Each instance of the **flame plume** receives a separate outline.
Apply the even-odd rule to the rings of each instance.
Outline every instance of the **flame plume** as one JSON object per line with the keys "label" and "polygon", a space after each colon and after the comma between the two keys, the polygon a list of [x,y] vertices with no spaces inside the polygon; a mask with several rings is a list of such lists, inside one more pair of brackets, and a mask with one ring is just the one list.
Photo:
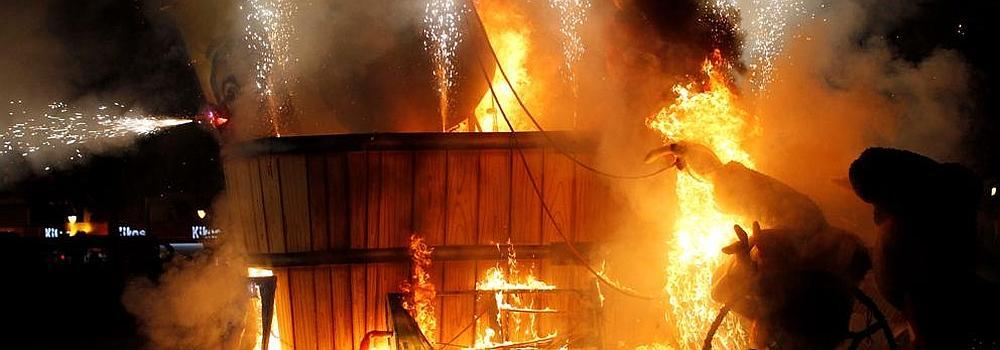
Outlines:
{"label": "flame plume", "polygon": [[403,306],[416,321],[425,338],[432,342],[436,341],[437,323],[434,304],[436,296],[436,287],[431,281],[429,270],[431,266],[431,255],[433,251],[426,243],[423,237],[416,235],[411,235],[409,248],[412,261],[410,279],[402,284],[401,289],[406,296]]}
{"label": "flame plume", "polygon": [[[676,189],[679,214],[674,233],[668,245],[669,263],[667,270],[667,284],[665,288],[670,309],[667,318],[676,326],[678,347],[683,348],[700,348],[704,336],[721,305],[711,299],[712,274],[723,261],[720,249],[732,240],[732,225],[736,223],[745,224],[746,220],[721,212],[714,198],[713,185],[688,173],[677,172]],[[686,141],[702,144],[714,151],[722,162],[736,161],[750,168],[754,167],[753,158],[744,148],[746,137],[754,132],[755,119],[736,105],[736,98],[718,67],[723,62],[718,51],[703,66],[703,72],[708,78],[700,89],[694,83],[673,88],[678,97],[673,104],[664,108],[647,121],[649,127],[660,132],[667,142]],[[724,349],[746,348],[748,334],[735,318],[729,317],[721,326],[715,338],[715,348]]]}

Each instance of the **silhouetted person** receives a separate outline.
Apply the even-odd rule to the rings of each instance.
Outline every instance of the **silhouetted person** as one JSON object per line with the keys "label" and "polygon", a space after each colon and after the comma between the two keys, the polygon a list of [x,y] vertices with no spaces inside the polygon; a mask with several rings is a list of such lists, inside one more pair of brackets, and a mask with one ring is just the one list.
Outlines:
{"label": "silhouetted person", "polygon": [[850,166],[850,181],[855,192],[864,201],[874,206],[874,220],[877,226],[876,279],[881,294],[906,317],[919,349],[991,349],[1000,347],[996,342],[1000,327],[997,304],[1000,294],[976,275],[976,244],[977,212],[980,201],[981,182],[970,170],[958,164],[942,163],[909,151],[883,148],[869,148]]}

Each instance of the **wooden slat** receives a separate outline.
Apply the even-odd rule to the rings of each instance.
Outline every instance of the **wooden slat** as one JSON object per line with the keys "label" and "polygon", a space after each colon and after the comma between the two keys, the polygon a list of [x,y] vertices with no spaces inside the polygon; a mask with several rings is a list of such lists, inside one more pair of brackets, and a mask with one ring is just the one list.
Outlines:
{"label": "wooden slat", "polygon": [[329,197],[327,187],[327,172],[326,157],[322,155],[309,155],[306,159],[310,229],[310,237],[312,241],[312,250],[319,251],[330,249],[330,237],[329,212],[328,205]]}
{"label": "wooden slat", "polygon": [[380,177],[382,183],[379,204],[379,248],[404,247],[409,246],[409,237],[412,233],[413,197],[414,188],[413,179],[413,155],[409,152],[394,151],[396,152],[385,152],[383,156]]}
{"label": "wooden slat", "polygon": [[447,200],[445,244],[450,245],[468,245],[477,243],[478,207],[478,195],[479,159],[477,151],[449,151],[448,155],[447,168]]}
{"label": "wooden slat", "polygon": [[530,169],[530,174],[534,179],[538,186],[544,186],[543,159],[541,151],[537,150],[523,150],[524,156],[530,168],[525,170],[524,162],[517,151],[513,152],[511,191],[511,208],[512,242],[516,244],[538,244],[542,243],[541,225],[542,215],[540,200],[532,185],[528,171]]}
{"label": "wooden slat", "polygon": [[288,279],[290,288],[291,318],[293,323],[294,345],[296,350],[312,350],[317,349],[316,328],[316,315],[314,276],[314,268],[309,267],[307,268],[294,268],[288,269]]}
{"label": "wooden slat", "polygon": [[318,350],[333,350],[336,336],[341,335],[336,331],[333,306],[334,302],[332,272],[332,267],[315,267],[313,270],[313,275],[315,298],[316,341]]}
{"label": "wooden slat", "polygon": [[[380,223],[382,191],[384,187],[381,168],[384,156],[384,152],[369,152],[366,157],[368,178],[367,195],[367,229],[366,248],[379,248],[383,243],[383,234]],[[367,271],[366,284],[365,314],[366,331],[385,330],[380,327],[384,320],[384,316],[379,307],[384,303],[383,298],[378,295],[385,274],[383,265],[378,264],[369,264],[365,266]]]}
{"label": "wooden slat", "polygon": [[[443,297],[441,303],[442,309],[439,321],[441,339],[448,340],[455,339],[452,344],[471,346],[474,339],[473,329],[459,334],[469,323],[473,322],[475,306],[473,296],[469,295]],[[474,289],[475,279],[474,273],[475,267],[475,262],[466,262],[450,261],[442,263],[443,269],[443,274],[442,290],[446,292],[455,291],[468,291]]]}
{"label": "wooden slat", "polygon": [[416,233],[422,235],[429,245],[440,245],[444,243],[446,196],[446,151],[417,151],[414,156],[414,207],[413,228]]}
{"label": "wooden slat", "polygon": [[[348,155],[339,153],[330,155],[326,159],[327,172],[327,195],[330,248],[338,249],[351,247],[352,228],[351,223],[351,195],[350,186],[352,182],[348,178],[349,173],[348,166]],[[357,181],[362,179],[353,179]]]}
{"label": "wooden slat", "polygon": [[[449,151],[447,165],[447,200],[445,245],[468,245],[477,243],[478,223],[478,195],[479,159],[477,151]],[[469,331],[459,335],[463,328],[474,320],[475,305],[473,296],[456,296],[443,299],[441,339],[451,339],[457,336],[455,343],[471,345],[474,338],[474,331]],[[443,289],[446,291],[466,291],[474,289],[476,268],[474,260],[466,262],[444,262]]]}
{"label": "wooden slat", "polygon": [[[572,243],[572,218],[574,187],[574,162],[554,150],[545,150],[543,167],[545,176],[545,181],[543,187],[543,197],[554,218],[555,222],[543,212],[543,242],[547,244],[559,244],[564,243],[563,237],[557,230],[557,226]],[[576,288],[575,281],[574,268],[564,262],[556,263],[551,259],[547,259],[541,262],[542,270],[541,276],[544,281],[562,288]],[[554,317],[548,315],[540,317],[539,324],[539,334],[547,334],[556,331],[565,330],[564,318]],[[544,295],[539,298],[544,305],[559,310],[566,310],[570,304],[569,295]]]}
{"label": "wooden slat", "polygon": [[607,216],[613,215],[614,205],[611,200],[608,190],[599,175],[579,167],[575,167],[575,195],[576,209],[574,213],[575,230],[574,234],[577,242],[588,242],[596,240],[606,228],[604,223]]}
{"label": "wooden slat", "polygon": [[284,229],[284,222],[282,212],[281,188],[279,163],[276,156],[267,156],[259,159],[260,163],[260,168],[262,188],[265,225],[268,242],[268,252],[273,253],[282,253],[286,252]]}
{"label": "wooden slat", "polygon": [[355,342],[354,320],[352,303],[351,268],[347,266],[336,266],[332,268],[332,298],[334,346],[336,350],[350,350],[357,349],[360,344]]}
{"label": "wooden slat", "polygon": [[368,330],[366,311],[366,306],[368,297],[366,280],[367,278],[367,268],[363,265],[350,265],[351,295],[351,310],[352,328],[354,333],[353,342],[353,349],[360,349],[360,343]]}
{"label": "wooden slat", "polygon": [[506,243],[510,235],[510,195],[511,183],[510,174],[512,155],[510,150],[490,150],[481,152],[479,176],[478,240],[478,244],[485,244]]}
{"label": "wooden slat", "polygon": [[283,350],[292,350],[294,346],[295,342],[293,317],[292,312],[290,288],[291,288],[289,280],[288,269],[273,269],[276,280],[275,311],[277,317],[279,334]]}
{"label": "wooden slat", "polygon": [[301,155],[286,155],[278,159],[280,175],[281,200],[286,246],[286,252],[299,252],[312,250],[312,237],[310,229],[309,184],[307,180],[306,157]]}
{"label": "wooden slat", "polygon": [[368,177],[367,154],[364,152],[356,152],[347,154],[347,169],[348,173],[347,184],[349,209],[350,248],[367,248],[368,204]]}
{"label": "wooden slat", "polygon": [[246,215],[243,226],[245,231],[248,252],[268,252],[268,239],[266,235],[266,226],[259,163],[255,158],[249,160],[234,160],[239,174],[246,177],[240,182],[239,189],[243,192],[240,196],[240,202],[235,207],[242,211],[234,215]]}
{"label": "wooden slat", "polygon": [[218,215],[223,215],[222,222],[218,222],[219,217],[212,218],[213,224],[219,225],[240,236],[245,247],[248,252],[255,252],[257,248],[257,237],[252,231],[250,226],[254,224],[251,220],[253,216],[247,215],[253,210],[250,206],[250,190],[248,186],[248,169],[246,165],[247,161],[240,159],[233,159],[223,162],[223,166],[226,180],[226,187],[223,200],[216,203],[214,212]]}

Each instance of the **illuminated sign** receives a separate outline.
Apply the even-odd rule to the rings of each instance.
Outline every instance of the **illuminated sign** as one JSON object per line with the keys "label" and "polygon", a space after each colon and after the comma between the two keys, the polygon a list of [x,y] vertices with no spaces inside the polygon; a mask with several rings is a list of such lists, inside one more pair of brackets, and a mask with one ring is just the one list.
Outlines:
{"label": "illuminated sign", "polygon": [[56,228],[46,227],[48,228],[44,228],[44,237],[47,238],[58,238],[63,232],[60,230]]}
{"label": "illuminated sign", "polygon": [[191,229],[192,234],[191,235],[192,239],[196,240],[208,238],[215,238],[220,231],[219,229],[210,229],[206,226],[192,226]]}
{"label": "illuminated sign", "polygon": [[131,237],[146,236],[146,230],[134,229],[127,226],[122,226],[117,228],[120,236],[125,237]]}

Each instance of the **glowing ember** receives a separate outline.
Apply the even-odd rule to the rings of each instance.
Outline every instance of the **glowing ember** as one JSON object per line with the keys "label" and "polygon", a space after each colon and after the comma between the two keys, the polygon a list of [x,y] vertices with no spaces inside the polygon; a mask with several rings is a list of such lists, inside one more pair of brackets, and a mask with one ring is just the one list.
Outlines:
{"label": "glowing ember", "polygon": [[[679,206],[679,214],[672,239],[669,243],[666,292],[670,308],[668,319],[676,328],[678,334],[677,345],[683,348],[700,348],[705,334],[721,306],[710,298],[713,272],[722,263],[723,255],[719,250],[733,239],[732,227],[733,223],[746,224],[748,220],[721,213],[715,201],[712,184],[686,173],[678,172],[676,183],[677,202]],[[751,157],[743,147],[747,135],[754,133],[755,119],[736,106],[735,97],[728,87],[722,73],[716,69],[723,60],[717,50],[712,59],[705,62],[703,69],[709,80],[699,89],[695,84],[673,87],[678,96],[676,101],[648,120],[648,125],[661,133],[667,142],[686,141],[702,144],[714,151],[722,162],[737,161],[750,168],[754,167]],[[730,317],[722,324],[715,338],[715,348],[725,349],[746,348],[748,334],[735,318]]]}
{"label": "glowing ember", "polygon": [[241,5],[240,9],[245,12],[244,39],[249,50],[256,55],[254,80],[260,102],[266,114],[267,120],[270,125],[275,136],[280,136],[280,123],[278,119],[281,114],[282,104],[275,100],[276,89],[285,88],[289,85],[282,71],[290,61],[289,51],[290,43],[293,33],[293,27],[290,23],[290,19],[298,9],[290,0],[246,0],[245,5]]}
{"label": "glowing ember", "polygon": [[567,74],[570,80],[575,80],[575,65],[580,59],[584,53],[585,49],[582,39],[579,33],[579,28],[586,22],[587,10],[592,6],[588,0],[550,0],[549,3],[551,7],[558,10],[560,17],[560,31],[563,37],[563,48],[564,62]]}
{"label": "glowing ember", "polygon": [[0,155],[11,153],[19,153],[24,156],[41,151],[52,151],[59,152],[63,148],[72,150],[74,154],[68,158],[74,160],[84,157],[81,148],[88,143],[133,135],[142,135],[152,133],[164,128],[189,123],[191,119],[159,118],[143,115],[116,102],[109,106],[102,105],[91,111],[73,107],[61,102],[55,102],[38,111],[31,110],[19,101],[10,101],[7,115],[17,121],[0,132]]}
{"label": "glowing ember", "polygon": [[431,281],[429,271],[431,264],[432,249],[428,247],[423,238],[416,235],[411,235],[409,248],[412,261],[410,279],[402,284],[401,289],[406,295],[403,305],[416,321],[426,339],[432,342],[436,340],[437,323],[434,304],[436,296],[436,287]]}
{"label": "glowing ember", "polygon": [[450,0],[429,0],[425,7],[424,20],[425,28],[423,32],[426,39],[425,49],[431,52],[435,68],[434,75],[437,81],[440,101],[439,109],[441,114],[443,131],[447,130],[447,119],[450,107],[449,94],[454,83],[455,71],[455,57],[457,48],[462,40],[462,33],[460,27],[463,12],[467,9],[464,1]]}

